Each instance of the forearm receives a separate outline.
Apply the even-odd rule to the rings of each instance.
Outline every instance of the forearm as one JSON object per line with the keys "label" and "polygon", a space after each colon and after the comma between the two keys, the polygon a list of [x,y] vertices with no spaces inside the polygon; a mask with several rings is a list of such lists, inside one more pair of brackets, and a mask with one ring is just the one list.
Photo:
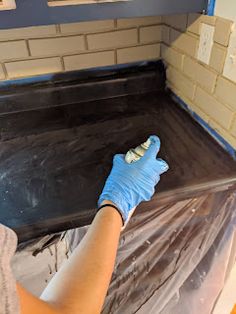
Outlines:
{"label": "forearm", "polygon": [[[140,202],[150,200],[154,192],[154,187],[158,183],[161,174],[168,170],[168,166],[164,160],[155,159],[160,147],[160,139],[154,135],[149,138],[151,143],[149,149],[141,159],[131,164],[127,164],[124,155],[120,154],[114,156],[112,170],[106,182],[98,202],[99,206],[108,200],[112,201],[119,211],[119,213],[114,208],[105,207],[97,214],[88,232],[70,258],[53,278],[42,295],[42,300],[37,299],[29,295],[25,290],[20,287],[18,289],[21,301],[22,314],[34,313],[63,314],[93,314],[100,313],[105,299],[114,266],[121,228],[123,222],[128,223],[134,208],[136,208]],[[30,308],[35,309],[30,312],[26,310]],[[30,307],[26,303],[30,303]]]}
{"label": "forearm", "polygon": [[114,266],[121,228],[122,226],[122,221],[119,213],[112,208],[106,207],[98,212],[88,232],[79,245],[75,250],[69,260],[64,265],[51,281],[42,295],[43,300],[59,305],[63,309],[63,313],[83,313],[90,314],[100,313],[102,308],[109,284]]}

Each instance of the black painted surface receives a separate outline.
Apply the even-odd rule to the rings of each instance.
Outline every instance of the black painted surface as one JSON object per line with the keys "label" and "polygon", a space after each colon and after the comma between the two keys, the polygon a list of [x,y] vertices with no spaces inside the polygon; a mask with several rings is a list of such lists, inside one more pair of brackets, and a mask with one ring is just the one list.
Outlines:
{"label": "black painted surface", "polygon": [[[156,92],[151,91],[138,94],[115,97],[108,99],[62,105],[56,108],[54,101],[51,107],[31,110],[35,98],[29,97],[22,112],[6,113],[0,117],[1,132],[0,155],[0,221],[16,230],[21,241],[36,237],[48,233],[84,225],[90,223],[95,213],[96,202],[105,180],[111,168],[112,156],[116,153],[124,153],[130,148],[142,143],[151,134],[156,134],[160,136],[162,144],[160,155],[170,164],[170,170],[162,179],[157,189],[157,200],[176,194],[176,200],[182,192],[185,198],[197,187],[200,193],[204,186],[210,189],[219,181],[226,187],[236,182],[236,164],[223,150],[188,114],[178,107],[163,90],[161,79]],[[142,86],[146,86],[145,77],[149,76],[144,73],[143,80],[139,80],[139,85],[132,87],[137,90],[142,91]],[[114,79],[114,91],[119,82]],[[86,85],[82,94],[86,94]]]}
{"label": "black painted surface", "polygon": [[48,108],[61,106],[69,104],[80,104],[84,102],[117,97],[153,91],[163,91],[165,86],[165,71],[163,63],[161,61],[146,63],[135,63],[131,66],[125,65],[117,67],[111,66],[97,69],[77,71],[56,74],[46,82],[34,82],[29,84],[23,80],[17,81],[10,86],[4,83],[0,85],[0,116],[9,113],[26,111],[44,108]]}

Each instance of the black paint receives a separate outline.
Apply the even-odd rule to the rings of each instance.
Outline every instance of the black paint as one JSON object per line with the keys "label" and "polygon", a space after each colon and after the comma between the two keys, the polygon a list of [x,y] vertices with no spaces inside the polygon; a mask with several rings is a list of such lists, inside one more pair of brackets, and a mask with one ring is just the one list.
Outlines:
{"label": "black paint", "polygon": [[119,96],[123,96],[163,90],[165,86],[165,70],[162,62],[151,62],[149,63],[135,63],[129,67],[125,65],[117,67],[115,66],[105,67],[101,69],[86,70],[55,74],[52,78],[44,82],[33,81],[30,83],[26,80],[15,81],[10,86],[4,82],[0,86],[0,115],[37,109],[64,106],[70,104],[79,104],[90,101],[105,99],[115,98]]}
{"label": "black paint", "polygon": [[[95,214],[96,202],[111,167],[112,158],[115,153],[124,153],[130,148],[142,143],[152,133],[160,136],[162,144],[160,156],[169,162],[170,170],[162,179],[157,189],[158,193],[153,202],[162,203],[199,193],[205,189],[226,189],[236,183],[236,164],[231,158],[186,112],[179,108],[164,91],[164,77],[162,71],[154,71],[149,69],[146,71],[128,74],[122,78],[125,83],[120,86],[120,81],[115,74],[101,78],[89,78],[84,85],[78,77],[79,84],[74,81],[55,83],[52,89],[46,85],[26,87],[19,87],[12,96],[12,91],[5,92],[11,104],[11,96],[16,100],[9,109],[10,113],[6,112],[7,106],[4,107],[4,92],[1,98],[0,109],[2,113],[0,117],[1,132],[0,155],[0,218],[1,222],[15,229],[21,242],[26,240],[49,233],[89,224]],[[99,81],[99,100],[89,101],[96,95]],[[65,100],[65,106],[61,101],[58,107],[57,99]],[[103,83],[105,96],[101,96]],[[73,91],[70,105],[70,90]],[[36,90],[38,93],[37,98],[33,97]],[[24,103],[20,98],[24,94]],[[47,105],[43,108],[44,100]],[[157,90],[153,91],[154,84]],[[17,110],[18,100],[20,104]],[[92,88],[94,84],[94,95]]]}

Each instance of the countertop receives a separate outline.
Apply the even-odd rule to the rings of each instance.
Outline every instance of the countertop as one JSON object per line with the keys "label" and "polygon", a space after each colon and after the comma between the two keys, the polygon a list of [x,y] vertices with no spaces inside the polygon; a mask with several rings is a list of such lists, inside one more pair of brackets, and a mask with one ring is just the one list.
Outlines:
{"label": "countertop", "polygon": [[173,202],[178,199],[191,197],[206,190],[235,188],[236,180],[236,163],[223,149],[191,116],[172,100],[171,96],[163,89],[162,83],[160,89],[140,90],[139,94],[132,94],[120,95],[106,99],[91,100],[82,102],[42,108],[32,108],[23,111],[6,113],[0,116],[1,129],[0,156],[0,177],[1,181],[0,190],[0,221],[11,227],[17,232],[20,242],[51,233],[89,224],[92,220],[96,211],[96,202],[111,168],[113,155],[117,153],[123,153],[145,141],[150,134],[157,134],[161,140],[161,150],[159,156],[168,162],[170,170],[162,176],[161,181],[157,188],[153,202]]}

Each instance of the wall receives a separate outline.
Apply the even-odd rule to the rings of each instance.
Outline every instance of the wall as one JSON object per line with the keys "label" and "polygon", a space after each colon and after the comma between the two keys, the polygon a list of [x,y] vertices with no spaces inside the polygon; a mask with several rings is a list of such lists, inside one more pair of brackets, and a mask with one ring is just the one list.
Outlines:
{"label": "wall", "polygon": [[234,20],[236,23],[236,1],[234,0],[216,0],[215,5],[215,15],[221,17],[228,19]]}
{"label": "wall", "polygon": [[[211,17],[194,14],[174,16],[152,17],[133,19],[122,19],[36,27],[8,30],[0,30],[0,80],[5,80],[57,72],[126,63],[136,61],[157,59],[161,57],[166,61],[168,86],[185,101],[185,103],[225,139],[232,146],[236,149],[236,83],[223,76],[223,70],[233,24],[231,21],[215,17]],[[209,65],[205,65],[196,59],[199,42],[199,36],[202,23],[213,25],[215,29],[214,42]]]}
{"label": "wall", "polygon": [[11,79],[42,74],[81,69],[100,66],[111,65],[135,61],[153,59],[160,57],[161,28],[161,17],[150,17],[124,20],[123,19],[115,20],[98,21],[59,25],[45,26],[6,30],[0,30],[0,80]]}
{"label": "wall", "polygon": [[[190,15],[172,16],[163,17],[163,42],[161,50],[161,54],[167,65],[167,72],[168,86],[196,113],[205,121],[233,147],[236,148],[236,82],[231,81],[223,76],[223,71],[233,24],[232,21],[216,17],[203,16],[195,14]],[[209,66],[201,62],[196,59],[199,43],[199,36],[201,28],[201,23],[213,25],[215,29],[214,34],[214,42],[211,54]]]}

